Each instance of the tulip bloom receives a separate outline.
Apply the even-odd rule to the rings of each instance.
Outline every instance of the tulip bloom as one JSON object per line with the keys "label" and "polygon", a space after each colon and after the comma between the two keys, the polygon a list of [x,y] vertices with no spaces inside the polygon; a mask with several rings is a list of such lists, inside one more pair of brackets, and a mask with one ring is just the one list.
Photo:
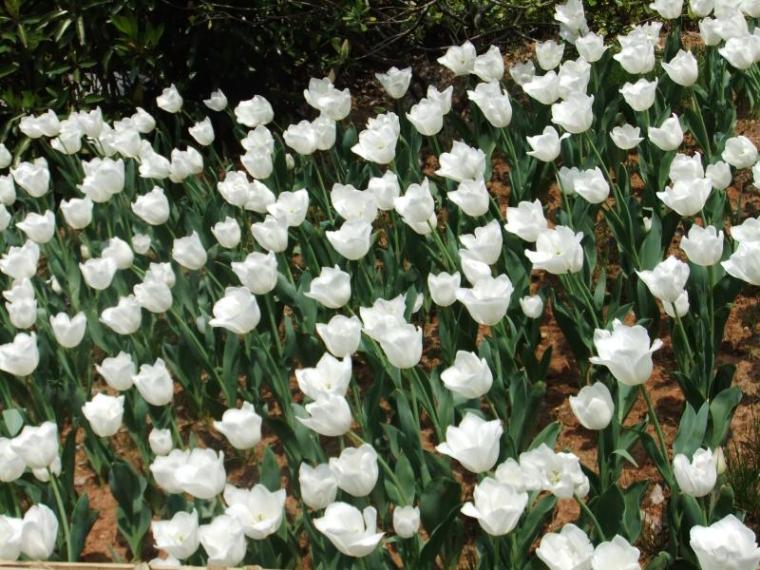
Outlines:
{"label": "tulip bloom", "polygon": [[652,353],[662,347],[663,343],[659,338],[651,343],[646,329],[640,325],[629,326],[616,319],[613,323],[613,328],[612,332],[602,329],[596,329],[594,335],[594,343],[598,356],[593,356],[589,359],[592,364],[606,366],[617,380],[626,385],[633,386],[645,383],[651,375],[653,368]]}

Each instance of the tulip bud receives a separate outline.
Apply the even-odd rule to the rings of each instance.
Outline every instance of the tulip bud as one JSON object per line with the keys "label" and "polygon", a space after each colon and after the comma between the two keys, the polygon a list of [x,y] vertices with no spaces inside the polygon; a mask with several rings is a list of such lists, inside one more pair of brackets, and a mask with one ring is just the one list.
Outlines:
{"label": "tulip bud", "polygon": [[329,465],[325,463],[320,464],[313,468],[305,463],[301,463],[299,470],[299,484],[301,492],[301,496],[304,503],[311,508],[317,510],[325,508],[335,501],[338,487],[337,479],[331,470]]}
{"label": "tulip bud", "polygon": [[149,444],[153,453],[159,456],[167,455],[173,449],[173,445],[171,433],[170,429],[161,429],[153,427],[149,435]]}
{"label": "tulip bud", "polygon": [[412,506],[397,506],[393,512],[393,525],[394,531],[400,538],[410,538],[416,535],[420,526],[420,508]]}
{"label": "tulip bud", "polygon": [[585,428],[592,430],[603,430],[608,426],[612,418],[614,411],[614,404],[608,388],[601,382],[594,383],[596,384],[584,386],[579,392],[577,396],[570,396],[569,401],[571,409],[578,420]]}

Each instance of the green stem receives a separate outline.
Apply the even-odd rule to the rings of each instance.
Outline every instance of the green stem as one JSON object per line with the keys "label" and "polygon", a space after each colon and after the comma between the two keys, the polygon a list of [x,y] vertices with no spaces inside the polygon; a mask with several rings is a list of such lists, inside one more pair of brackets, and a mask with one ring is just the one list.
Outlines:
{"label": "green stem", "polygon": [[693,366],[695,361],[693,352],[684,326],[681,317],[678,313],[674,302],[673,305],[673,310],[675,317],[676,325],[682,337],[687,352],[687,356],[691,365]]}
{"label": "green stem", "polygon": [[428,221],[427,224],[431,231],[431,235],[432,235],[435,242],[444,257],[444,258],[449,265],[448,269],[452,271],[456,270],[456,264],[446,248],[441,238],[436,229],[430,221]]}
{"label": "green stem", "polygon": [[641,384],[640,389],[646,403],[649,417],[652,424],[654,425],[656,432],[661,453],[662,453],[666,465],[668,465],[668,471],[671,472],[670,462],[667,450],[665,439],[650,396],[643,384]]}
{"label": "green stem", "polygon": [[59,513],[59,517],[63,526],[64,538],[66,546],[67,560],[70,562],[74,562],[74,554],[72,550],[71,533],[66,511],[64,507],[57,479],[57,478],[48,467],[48,472],[55,499]]}
{"label": "green stem", "polygon": [[586,503],[576,496],[575,499],[579,506],[582,512],[591,520],[594,527],[598,535],[599,540],[604,541],[605,539],[605,535],[603,530],[597,518],[594,514],[590,509]]}

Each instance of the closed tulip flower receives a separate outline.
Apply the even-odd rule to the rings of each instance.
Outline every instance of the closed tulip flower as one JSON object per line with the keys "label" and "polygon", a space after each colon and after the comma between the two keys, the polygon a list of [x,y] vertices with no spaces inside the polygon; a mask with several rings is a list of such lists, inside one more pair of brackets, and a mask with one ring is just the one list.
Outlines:
{"label": "closed tulip flower", "polygon": [[209,322],[210,327],[220,327],[240,335],[248,334],[258,325],[261,315],[257,300],[246,287],[226,287],[225,295],[213,305],[213,317]]}
{"label": "closed tulip flower", "polygon": [[668,316],[674,319],[678,317],[684,317],[688,312],[690,307],[688,294],[687,290],[683,290],[678,297],[673,303],[663,302],[663,309]]}
{"label": "closed tulip flower", "polygon": [[203,169],[203,159],[201,154],[195,149],[188,146],[185,150],[173,149],[171,155],[170,172],[169,177],[172,182],[179,183],[183,181],[190,176],[202,173]]}
{"label": "closed tulip flower", "polygon": [[482,216],[487,213],[490,202],[490,197],[484,181],[480,180],[466,180],[459,183],[457,190],[447,193],[447,198],[459,207],[466,215],[474,217]]}
{"label": "closed tulip flower", "polygon": [[199,526],[199,540],[207,554],[209,566],[229,566],[233,567],[239,565],[245,557],[247,546],[242,526],[236,517],[228,515],[221,515],[215,517],[210,524]]}
{"label": "closed tulip flower", "polygon": [[299,484],[301,492],[301,496],[304,503],[311,508],[317,510],[325,508],[329,505],[334,502],[337,494],[337,481],[328,464],[320,464],[313,468],[305,463],[301,463],[299,470]]}
{"label": "closed tulip flower", "polygon": [[395,113],[389,112],[368,120],[367,128],[359,133],[359,141],[350,150],[367,161],[383,165],[388,164],[394,160],[396,146],[400,133],[399,118]]}
{"label": "closed tulip flower", "polygon": [[730,232],[734,240],[738,242],[753,242],[760,241],[760,217],[755,218],[748,218],[741,223],[730,228]]}
{"label": "closed tulip flower", "polygon": [[488,265],[491,265],[497,262],[502,252],[503,240],[500,227],[498,221],[494,220],[485,225],[475,228],[473,234],[462,234],[459,238],[463,246],[479,260]]}
{"label": "closed tulip flower", "polygon": [[696,59],[690,51],[685,51],[681,49],[668,63],[662,62],[662,67],[673,82],[684,87],[690,87],[694,85],[698,78],[698,64]]}
{"label": "closed tulip flower", "polygon": [[717,464],[716,457],[710,449],[698,449],[693,455],[691,462],[685,454],[676,454],[673,460],[673,471],[680,490],[685,494],[697,498],[706,496],[714,489],[717,479]]}
{"label": "closed tulip flower", "polygon": [[473,66],[473,73],[479,77],[482,81],[489,82],[498,82],[504,77],[504,63],[502,54],[497,46],[491,45],[486,52],[480,55],[476,56]]}
{"label": "closed tulip flower", "polygon": [[45,244],[51,240],[55,231],[55,216],[52,211],[48,210],[42,214],[38,214],[34,212],[29,212],[25,217],[23,221],[16,223],[16,227],[24,232],[28,238],[39,244]]}
{"label": "closed tulip flower", "polygon": [[422,329],[411,324],[404,323],[391,327],[383,333],[379,340],[380,345],[386,357],[391,364],[401,369],[405,369],[412,368],[418,364],[421,358],[423,345]]}
{"label": "closed tulip flower", "polygon": [[255,95],[252,99],[242,101],[235,107],[234,112],[237,122],[251,128],[266,125],[272,121],[274,117],[274,113],[271,104],[263,97],[259,95]]}
{"label": "closed tulip flower", "polygon": [[306,189],[301,189],[293,192],[289,191],[281,192],[278,196],[276,202],[267,206],[267,212],[275,217],[285,221],[285,224],[289,227],[297,227],[301,225],[305,219],[309,208],[309,195]]}
{"label": "closed tulip flower", "polygon": [[15,186],[11,175],[0,176],[0,203],[7,207],[13,205],[16,201],[16,195]]}
{"label": "closed tulip flower", "polygon": [[213,424],[215,429],[224,435],[234,448],[243,450],[250,449],[256,446],[261,439],[261,432],[262,420],[261,416],[257,414],[252,404],[248,402],[243,402],[241,408],[231,408],[225,411],[222,417],[221,421],[214,421]]}
{"label": "closed tulip flower", "polygon": [[[14,451],[12,445],[12,440],[0,436],[0,482],[7,483],[13,482],[21,477],[26,469],[26,464],[21,456]],[[2,552],[2,548],[0,545],[0,552]]]}
{"label": "closed tulip flower", "polygon": [[362,220],[345,221],[337,231],[326,231],[325,234],[329,242],[338,254],[349,260],[358,260],[364,257],[369,250],[371,243],[371,239],[372,225]]}
{"label": "closed tulip flower", "polygon": [[165,282],[155,279],[148,279],[147,276],[145,282],[134,285],[133,292],[135,298],[141,307],[155,314],[161,314],[167,312],[171,308],[173,301],[171,290]]}
{"label": "closed tulip flower", "polygon": [[87,322],[84,312],[79,312],[72,319],[65,313],[59,313],[55,316],[50,316],[50,324],[57,342],[64,348],[74,348],[82,342],[86,330]]}
{"label": "closed tulip flower", "polygon": [[472,147],[461,141],[453,141],[451,152],[443,153],[439,156],[439,168],[436,172],[437,175],[446,178],[459,182],[463,180],[473,180],[482,179],[485,173],[486,164],[485,163],[486,158],[485,154],[482,150]]}
{"label": "closed tulip flower", "polygon": [[280,528],[284,517],[284,508],[286,497],[286,491],[282,489],[273,492],[268,490],[263,484],[256,484],[251,490],[239,489],[231,485],[226,485],[224,491],[224,499],[228,506],[225,513],[238,519],[246,536],[256,540],[262,540],[274,533]]}
{"label": "closed tulip flower", "polygon": [[96,370],[105,380],[110,387],[116,390],[123,391],[129,389],[133,384],[133,377],[137,371],[135,364],[130,355],[120,350],[117,356],[105,358],[100,365],[96,365]]}
{"label": "closed tulip flower", "polygon": [[23,520],[4,515],[0,515],[0,559],[7,561],[13,561],[17,560],[21,553],[23,525]]}
{"label": "closed tulip flower", "polygon": [[686,236],[682,237],[680,244],[681,249],[686,253],[692,263],[702,266],[708,267],[717,263],[722,258],[724,237],[723,231],[718,232],[715,227],[711,225],[704,228],[694,223]]}
{"label": "closed tulip flower", "polygon": [[316,401],[304,406],[309,417],[297,417],[298,421],[310,429],[323,436],[337,437],[343,435],[350,430],[353,420],[350,407],[344,396],[332,393],[323,393],[318,394]]}
{"label": "closed tulip flower", "polygon": [[614,127],[610,133],[610,136],[617,147],[623,150],[629,150],[638,146],[644,139],[640,136],[640,129],[629,124],[625,124],[625,125]]}
{"label": "closed tulip flower", "polygon": [[397,176],[393,171],[389,170],[384,173],[382,177],[374,177],[369,180],[367,191],[372,193],[375,197],[376,202],[379,209],[386,211],[394,209],[394,199],[400,195],[400,188]]}
{"label": "closed tulip flower", "polygon": [[11,278],[16,282],[31,278],[35,276],[37,272],[40,255],[40,248],[38,244],[28,238],[22,246],[10,246],[0,259],[0,271]]}
{"label": "closed tulip flower", "polygon": [[331,80],[327,78],[320,79],[312,78],[309,83],[308,89],[304,91],[304,97],[307,103],[334,121],[340,121],[349,115],[351,108],[351,95],[348,88],[341,90],[336,89]]}
{"label": "closed tulip flower", "polygon": [[10,152],[4,144],[0,142],[0,169],[4,169],[8,167],[11,163],[13,158]]}
{"label": "closed tulip flower", "polygon": [[534,202],[520,201],[516,207],[508,207],[506,214],[507,222],[503,228],[508,232],[516,235],[526,242],[535,242],[540,234],[548,228],[548,223],[544,215],[543,206],[537,198]]}
{"label": "closed tulip flower", "polygon": [[573,191],[591,204],[599,204],[603,202],[608,198],[610,190],[609,185],[599,167],[594,167],[596,168],[580,171],[573,181]]}
{"label": "closed tulip flower", "polygon": [[577,38],[574,44],[580,56],[589,63],[593,63],[600,60],[607,48],[604,44],[604,39],[595,33],[590,32],[582,36]]}
{"label": "closed tulip flower", "polygon": [[460,46],[452,46],[448,48],[444,56],[439,57],[436,61],[447,68],[457,76],[467,75],[473,72],[475,61],[477,54],[475,46],[470,41],[466,41]]}
{"label": "closed tulip flower", "polygon": [[468,97],[480,110],[488,122],[493,126],[497,128],[503,128],[510,125],[512,117],[512,108],[509,96],[507,91],[501,88],[498,82],[484,82],[478,84],[474,90],[467,90]]}
{"label": "closed tulip flower", "polygon": [[725,45],[717,51],[732,66],[738,70],[744,71],[750,68],[753,64],[757,62],[757,51],[752,44],[751,37],[748,35],[744,37],[732,37],[727,40]]}
{"label": "closed tulip flower", "polygon": [[426,235],[432,232],[432,228],[436,226],[435,209],[435,203],[429,188],[429,182],[426,177],[421,184],[411,184],[403,195],[394,200],[394,205],[396,210],[405,222],[417,233],[422,235]]}
{"label": "closed tulip flower", "polygon": [[684,288],[688,279],[690,272],[688,264],[685,263],[673,256],[669,256],[666,260],[657,264],[653,270],[649,270],[637,272],[640,278],[647,286],[652,294],[657,298],[664,302],[673,303],[677,300]]}
{"label": "closed tulip flower", "polygon": [[575,525],[571,523],[565,525],[559,533],[546,533],[542,538],[536,552],[539,559],[551,570],[573,570],[590,567],[592,557],[594,552],[594,548],[586,533]]}
{"label": "closed tulip flower", "polygon": [[649,140],[660,149],[664,151],[672,151],[677,149],[681,144],[683,140],[683,131],[679,121],[677,115],[673,114],[672,116],[664,121],[660,127],[650,127],[648,133]]}
{"label": "closed tulip flower", "polygon": [[531,137],[527,137],[528,143],[532,149],[527,154],[543,162],[552,162],[559,156],[561,148],[561,141],[571,135],[566,133],[560,137],[556,130],[552,126],[547,126],[543,131],[541,135]]}
{"label": "closed tulip flower", "polygon": [[330,458],[329,466],[335,477],[340,489],[355,497],[363,497],[368,495],[375,486],[379,475],[377,453],[371,445],[365,443],[357,448],[345,448],[338,458]]}
{"label": "closed tulip flower", "polygon": [[493,381],[493,375],[485,359],[479,357],[472,352],[458,350],[453,365],[445,369],[441,374],[441,380],[446,388],[465,398],[479,398],[485,395],[491,388]]}
{"label": "closed tulip flower", "polygon": [[606,541],[601,543],[595,548],[594,553],[591,559],[591,570],[607,570],[611,568],[618,570],[640,570],[641,568],[639,561],[640,555],[639,549],[631,545],[626,539],[619,535],[615,535],[611,541]]}
{"label": "closed tulip flower", "polygon": [[422,99],[410,109],[406,116],[420,134],[426,136],[433,136],[440,132],[443,126],[443,120],[444,114],[439,104],[429,99]]}
{"label": "closed tulip flower", "polygon": [[140,328],[142,316],[141,311],[141,306],[133,294],[128,296],[120,298],[116,306],[105,309],[100,316],[100,321],[118,334],[123,335],[130,335],[136,332]]}
{"label": "closed tulip flower", "polygon": [[44,504],[37,504],[29,508],[25,514],[23,520],[21,544],[21,552],[28,558],[32,560],[47,560],[54,553],[58,532],[58,520],[54,512]]}
{"label": "closed tulip flower", "polygon": [[360,511],[354,506],[341,502],[335,502],[328,506],[323,517],[314,520],[315,527],[328,538],[335,548],[345,555],[357,558],[365,557],[374,551],[385,533],[377,533],[376,522],[377,512],[374,507],[369,506]]}
{"label": "closed tulip flower", "polygon": [[162,225],[168,221],[170,214],[170,204],[162,188],[158,186],[154,186],[152,190],[145,194],[138,196],[131,206],[132,211],[142,220],[149,225],[156,226]]}
{"label": "closed tulip flower", "polygon": [[591,65],[581,58],[575,60],[568,60],[561,65],[558,76],[559,80],[559,89],[560,97],[564,99],[575,93],[586,94],[590,80],[591,70]]}
{"label": "closed tulip flower", "polygon": [[156,98],[156,102],[158,107],[172,114],[178,113],[181,109],[184,101],[173,83],[170,87],[164,88],[161,95]]}
{"label": "closed tulip flower", "polygon": [[456,293],[457,300],[464,304],[473,319],[480,324],[492,326],[498,323],[505,315],[514,289],[510,280],[505,273],[494,278],[486,277],[478,280],[471,289],[459,288]]}
{"label": "closed tulip flower", "polygon": [[701,570],[724,570],[729,568],[733,570],[755,570],[760,562],[760,551],[753,531],[742,523],[738,518],[731,514],[709,526],[693,526],[690,531],[690,545],[696,554]]}
{"label": "closed tulip flower", "polygon": [[20,162],[17,167],[10,170],[12,176],[16,184],[24,190],[31,196],[37,198],[45,195],[49,191],[50,173],[47,161],[40,157],[31,162]]}
{"label": "closed tulip flower", "polygon": [[746,137],[741,135],[729,138],[726,142],[724,150],[721,156],[725,162],[738,169],[750,168],[758,159],[758,151],[754,144]]}
{"label": "closed tulip flower", "polygon": [[571,409],[578,420],[585,428],[592,430],[603,430],[608,426],[612,418],[614,411],[614,404],[608,388],[602,382],[597,382],[592,385],[583,386],[577,396],[570,396],[569,401]]}
{"label": "closed tulip flower", "polygon": [[287,248],[288,242],[288,228],[285,221],[268,214],[262,222],[258,222],[251,225],[251,232],[254,238],[259,245],[266,250],[276,253],[281,253]]}
{"label": "closed tulip flower", "polygon": [[240,227],[236,219],[229,216],[227,216],[224,220],[216,223],[211,229],[211,231],[221,246],[225,248],[234,248],[240,243],[241,237],[241,232]]}
{"label": "closed tulip flower", "polygon": [[339,358],[344,358],[351,355],[358,349],[361,338],[361,333],[362,327],[361,322],[356,316],[348,317],[341,315],[334,315],[328,323],[317,323],[316,326],[317,333],[323,341],[328,351],[333,355]]}
{"label": "closed tulip flower", "polygon": [[106,247],[104,247],[101,253],[101,258],[112,258],[116,264],[117,269],[127,269],[132,266],[134,259],[134,254],[131,248],[127,242],[117,237],[113,237],[106,242]]}
{"label": "closed tulip flower", "polygon": [[705,172],[703,167],[700,153],[695,153],[694,157],[678,153],[674,158],[670,166],[669,173],[669,178],[674,182],[681,180],[690,182],[705,177]]}
{"label": "closed tulip flower", "polygon": [[163,456],[168,454],[172,451],[173,447],[171,432],[169,429],[160,429],[154,427],[151,431],[148,438],[151,451],[158,456]]}
{"label": "closed tulip flower", "polygon": [[174,384],[163,359],[157,358],[154,364],[142,364],[138,373],[133,376],[133,381],[141,396],[150,404],[156,406],[162,406],[168,404],[172,401],[174,392]]}
{"label": "closed tulip flower", "polygon": [[286,144],[298,154],[306,156],[313,154],[318,148],[318,134],[312,123],[306,120],[303,120],[298,123],[289,125],[283,134],[283,138]]}
{"label": "closed tulip flower", "polygon": [[531,296],[525,296],[519,299],[520,306],[525,316],[532,319],[536,319],[541,317],[543,313],[544,305],[543,299],[538,295]]}
{"label": "closed tulip flower", "polygon": [[561,63],[564,52],[564,44],[551,40],[543,42],[537,42],[535,45],[535,51],[537,60],[541,69],[546,71],[554,69]]}
{"label": "closed tulip flower", "polygon": [[152,521],[151,527],[156,549],[164,550],[172,556],[179,560],[187,559],[195,553],[199,546],[199,527],[197,510],[191,512],[179,511],[170,519],[162,521]]}
{"label": "closed tulip flower", "polygon": [[205,117],[202,121],[196,122],[193,126],[188,129],[188,132],[193,139],[201,146],[207,146],[213,143],[215,137],[212,124],[209,118]]}
{"label": "closed tulip flower", "polygon": [[657,197],[667,206],[682,216],[687,217],[694,216],[702,210],[713,189],[712,181],[708,178],[701,178],[690,180],[679,180],[667,187],[661,192],[657,192]]}
{"label": "closed tulip flower", "polygon": [[465,249],[460,249],[459,253],[461,268],[465,278],[470,284],[475,284],[482,280],[488,281],[492,279],[492,275],[491,268],[485,263],[479,259],[471,252]]}
{"label": "closed tulip flower", "polygon": [[461,276],[459,272],[451,274],[444,272],[436,274],[430,273],[427,278],[428,288],[434,303],[441,307],[446,307],[452,305],[456,300],[456,291],[460,288]]}
{"label": "closed tulip flower", "polygon": [[657,80],[651,81],[642,78],[634,83],[626,82],[620,90],[620,92],[627,104],[635,111],[642,112],[647,110],[654,104],[657,86]]}
{"label": "closed tulip flower", "polygon": [[276,287],[278,275],[276,256],[274,252],[267,252],[266,254],[258,252],[254,252],[247,255],[244,261],[240,262],[232,262],[231,266],[233,271],[237,276],[243,286],[247,288],[255,295],[263,295],[269,293]]}
{"label": "closed tulip flower", "polygon": [[31,375],[39,364],[39,354],[36,335],[33,331],[31,334],[21,333],[16,334],[13,341],[0,345],[0,370],[21,377]]}
{"label": "closed tulip flower", "polygon": [[21,433],[11,441],[11,448],[24,462],[29,469],[45,469],[50,467],[59,456],[58,428],[55,422],[47,421],[36,427],[27,425],[22,429]]}
{"label": "closed tulip flower", "polygon": [[182,266],[190,270],[199,270],[206,264],[207,258],[207,254],[198,234],[194,229],[191,235],[181,238],[175,238],[173,243],[172,252],[172,258]]}
{"label": "closed tulip flower", "polygon": [[729,275],[756,286],[760,286],[760,241],[744,241],[739,243],[737,250],[727,260],[720,263]]}
{"label": "closed tulip flower", "polygon": [[35,324],[37,316],[37,302],[34,289],[29,278],[24,278],[14,282],[14,284],[10,289],[3,292],[3,296],[7,300],[6,307],[11,324],[15,327],[21,329],[26,329],[30,328]]}
{"label": "closed tulip flower", "polygon": [[596,329],[594,335],[594,345],[598,355],[590,358],[590,363],[602,366],[606,366],[618,381],[629,386],[634,386],[646,383],[653,371],[652,353],[662,347],[662,341],[658,339],[651,343],[646,329],[640,325],[629,326],[616,319],[613,323],[613,330]]}
{"label": "closed tulip flower", "polygon": [[175,478],[182,491],[196,498],[207,500],[212,499],[223,491],[226,483],[226,475],[224,467],[224,453],[209,449],[195,448],[189,453],[184,464],[176,469]]}
{"label": "closed tulip flower", "polygon": [[570,133],[577,134],[583,133],[589,129],[593,121],[593,115],[592,106],[594,97],[586,95],[582,93],[572,93],[563,101],[552,105],[552,122],[560,126]]}
{"label": "closed tulip flower", "polygon": [[95,203],[104,203],[123,190],[125,183],[125,170],[124,161],[121,159],[116,160],[108,158],[95,158],[87,162],[83,161],[82,166],[86,176],[78,188]]}
{"label": "closed tulip flower", "polygon": [[117,432],[121,425],[124,412],[124,396],[115,397],[100,393],[93,397],[93,399],[85,403],[82,409],[83,414],[87,419],[96,435],[100,437],[109,437],[113,435]]}
{"label": "closed tulip flower", "polygon": [[565,226],[558,226],[553,229],[547,230],[540,233],[536,241],[536,251],[525,250],[525,254],[533,265],[533,270],[545,270],[552,274],[559,275],[570,273],[575,273],[581,270],[583,266],[584,254],[581,243],[583,238],[583,232],[574,233],[572,229]]}
{"label": "closed tulip flower", "polygon": [[[264,179],[269,178],[274,168],[272,152],[261,148],[249,149],[240,159],[241,163],[250,176],[257,179]],[[309,138],[302,144],[309,144],[311,148],[316,146],[316,132],[310,125],[306,125],[307,130],[302,133],[297,132],[292,136],[290,129],[284,133],[286,142],[290,147],[293,141],[292,137],[299,134],[306,134]],[[254,208],[246,207],[258,212],[258,208]],[[266,127],[258,127],[258,129],[263,129]],[[314,150],[310,150],[309,153],[314,152]]]}
{"label": "closed tulip flower", "polygon": [[222,90],[218,89],[211,93],[208,99],[203,100],[204,105],[210,109],[219,112],[223,111],[227,106],[228,101],[225,95]]}
{"label": "closed tulip flower", "polygon": [[401,99],[407,91],[412,77],[412,71],[411,66],[400,70],[394,66],[384,73],[376,73],[375,76],[381,84],[388,95],[394,99]]}
{"label": "closed tulip flower", "polygon": [[483,530],[491,536],[502,536],[512,531],[516,526],[528,502],[528,493],[518,491],[508,484],[502,483],[490,477],[487,477],[475,486],[473,493],[473,502],[466,502],[461,509],[462,514],[476,519]]}
{"label": "closed tulip flower", "polygon": [[143,141],[139,154],[140,165],[138,170],[141,178],[160,180],[169,178],[172,173],[171,162],[168,158],[156,153],[148,141]]}
{"label": "closed tulip flower", "polygon": [[550,71],[541,76],[534,76],[522,84],[522,88],[527,95],[533,99],[544,105],[550,105],[557,101],[560,97],[560,83],[558,74],[554,71]]}
{"label": "closed tulip flower", "polygon": [[420,525],[420,511],[419,507],[409,506],[397,506],[393,512],[393,525],[394,531],[400,538],[410,538],[414,536],[418,533]]}
{"label": "closed tulip flower", "polygon": [[456,459],[469,471],[476,473],[481,473],[492,469],[498,458],[500,447],[500,440],[503,433],[503,428],[500,420],[487,421],[472,413],[467,413],[458,426],[448,426],[446,430],[446,441],[435,447],[438,452]]}
{"label": "closed tulip flower", "polygon": [[319,276],[311,281],[309,292],[305,292],[305,296],[314,299],[326,307],[333,309],[337,309],[343,306],[350,300],[351,292],[350,275],[342,270],[337,265],[333,268],[327,267],[323,267]]}
{"label": "closed tulip flower", "polygon": [[647,37],[641,33],[633,33],[628,36],[618,36],[621,43],[621,51],[612,56],[623,68],[627,72],[634,75],[640,75],[648,73],[653,70],[655,63],[654,47]]}
{"label": "closed tulip flower", "polygon": [[82,199],[78,198],[73,198],[69,200],[62,200],[60,206],[61,211],[66,222],[72,229],[82,230],[91,223],[92,219],[93,202],[90,198],[86,197]]}

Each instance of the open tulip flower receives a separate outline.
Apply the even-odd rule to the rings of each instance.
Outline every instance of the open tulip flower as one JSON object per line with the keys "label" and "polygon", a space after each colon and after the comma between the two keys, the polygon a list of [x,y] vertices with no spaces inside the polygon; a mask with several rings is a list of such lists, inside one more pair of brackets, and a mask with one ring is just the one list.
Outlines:
{"label": "open tulip flower", "polygon": [[[755,211],[760,180],[758,141],[743,119],[760,101],[760,1],[658,0],[648,5],[654,18],[606,38],[578,0],[567,0],[553,7],[559,34],[534,43],[524,58],[505,66],[505,46],[484,44],[484,36],[439,50],[436,80],[411,57],[367,75],[376,85],[375,108],[359,108],[344,75],[335,71],[305,81],[301,107],[288,109],[276,92],[233,96],[224,84],[194,102],[182,76],[120,115],[110,100],[96,109],[42,109],[10,120],[0,144],[0,289],[0,560],[80,560],[94,520],[110,516],[130,559],[158,550],[154,565],[259,565],[266,568],[481,568],[602,570],[652,568],[757,569],[760,556],[743,497],[733,475],[732,418],[742,396],[732,364],[750,350],[724,355],[735,307],[753,307],[760,287],[760,221]],[[93,505],[90,485],[108,485],[117,506]],[[35,94],[13,93],[26,106],[39,104]],[[568,364],[558,374],[556,353]],[[121,32],[127,15],[115,14]]]}

